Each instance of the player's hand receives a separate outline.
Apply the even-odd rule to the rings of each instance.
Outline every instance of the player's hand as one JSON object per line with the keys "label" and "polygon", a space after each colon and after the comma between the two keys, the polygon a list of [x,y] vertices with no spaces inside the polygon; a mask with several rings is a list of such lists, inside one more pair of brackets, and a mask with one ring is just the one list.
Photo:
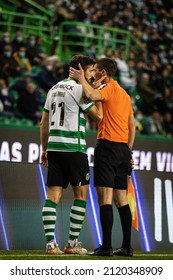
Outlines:
{"label": "player's hand", "polygon": [[46,167],[48,167],[47,152],[43,151],[41,157],[41,164],[45,166]]}

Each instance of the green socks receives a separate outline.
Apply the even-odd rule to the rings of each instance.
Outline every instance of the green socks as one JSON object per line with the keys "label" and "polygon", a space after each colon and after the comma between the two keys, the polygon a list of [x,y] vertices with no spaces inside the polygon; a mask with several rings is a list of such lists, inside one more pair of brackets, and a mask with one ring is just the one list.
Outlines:
{"label": "green socks", "polygon": [[86,207],[86,201],[82,200],[80,200],[76,199],[76,201],[75,199],[71,208],[70,217],[70,223],[69,240],[79,239],[78,238],[78,237],[82,228],[83,222],[85,217]]}
{"label": "green socks", "polygon": [[58,205],[50,200],[46,200],[44,206],[42,210],[42,217],[43,225],[45,233],[45,235],[47,242],[53,240],[54,240],[54,236],[56,220],[56,206]]}
{"label": "green socks", "polygon": [[[70,214],[70,225],[69,236],[69,240],[74,240],[78,239],[78,237],[82,228],[83,222],[85,217],[86,207],[86,201],[76,199],[73,203]],[[57,204],[49,200],[46,200],[44,206],[42,210],[42,218],[45,235],[47,242],[54,240],[54,236],[56,220],[56,208]]]}

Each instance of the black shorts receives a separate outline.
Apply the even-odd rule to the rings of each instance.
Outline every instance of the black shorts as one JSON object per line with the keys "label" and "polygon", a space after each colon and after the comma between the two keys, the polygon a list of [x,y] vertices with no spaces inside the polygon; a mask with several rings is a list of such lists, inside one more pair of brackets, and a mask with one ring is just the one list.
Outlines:
{"label": "black shorts", "polygon": [[110,187],[116,189],[127,189],[128,175],[130,165],[130,161],[131,151],[126,143],[110,142],[112,141],[104,140],[98,140],[97,144],[95,148],[94,157],[94,186],[97,187]]}
{"label": "black shorts", "polygon": [[89,166],[88,161],[87,154],[82,153],[78,152],[54,152],[48,151],[48,168],[47,181],[46,185],[49,186],[61,186],[66,189],[69,183],[73,186],[80,186],[89,184]]}

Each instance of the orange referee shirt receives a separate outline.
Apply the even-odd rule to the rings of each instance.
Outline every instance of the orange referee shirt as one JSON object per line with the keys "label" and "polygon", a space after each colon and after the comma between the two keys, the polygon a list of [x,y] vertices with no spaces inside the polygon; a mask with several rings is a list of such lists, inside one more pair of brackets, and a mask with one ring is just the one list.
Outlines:
{"label": "orange referee shirt", "polygon": [[103,112],[103,119],[99,122],[98,126],[98,130],[97,139],[105,139],[110,141],[128,143],[128,135],[129,131],[128,126],[128,120],[129,116],[134,114],[132,108],[130,96],[127,93],[115,80],[111,80],[104,85],[103,84],[101,89],[100,90],[102,98]]}

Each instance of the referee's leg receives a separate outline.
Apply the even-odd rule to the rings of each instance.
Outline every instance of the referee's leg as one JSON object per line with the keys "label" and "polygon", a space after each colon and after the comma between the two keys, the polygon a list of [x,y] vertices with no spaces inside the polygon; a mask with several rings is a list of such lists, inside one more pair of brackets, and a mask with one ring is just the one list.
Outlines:
{"label": "referee's leg", "polygon": [[106,250],[112,249],[112,236],[113,218],[113,210],[112,206],[113,190],[112,188],[102,187],[97,187],[98,201],[100,208],[100,219],[102,230],[103,238],[102,247],[105,251]]}

